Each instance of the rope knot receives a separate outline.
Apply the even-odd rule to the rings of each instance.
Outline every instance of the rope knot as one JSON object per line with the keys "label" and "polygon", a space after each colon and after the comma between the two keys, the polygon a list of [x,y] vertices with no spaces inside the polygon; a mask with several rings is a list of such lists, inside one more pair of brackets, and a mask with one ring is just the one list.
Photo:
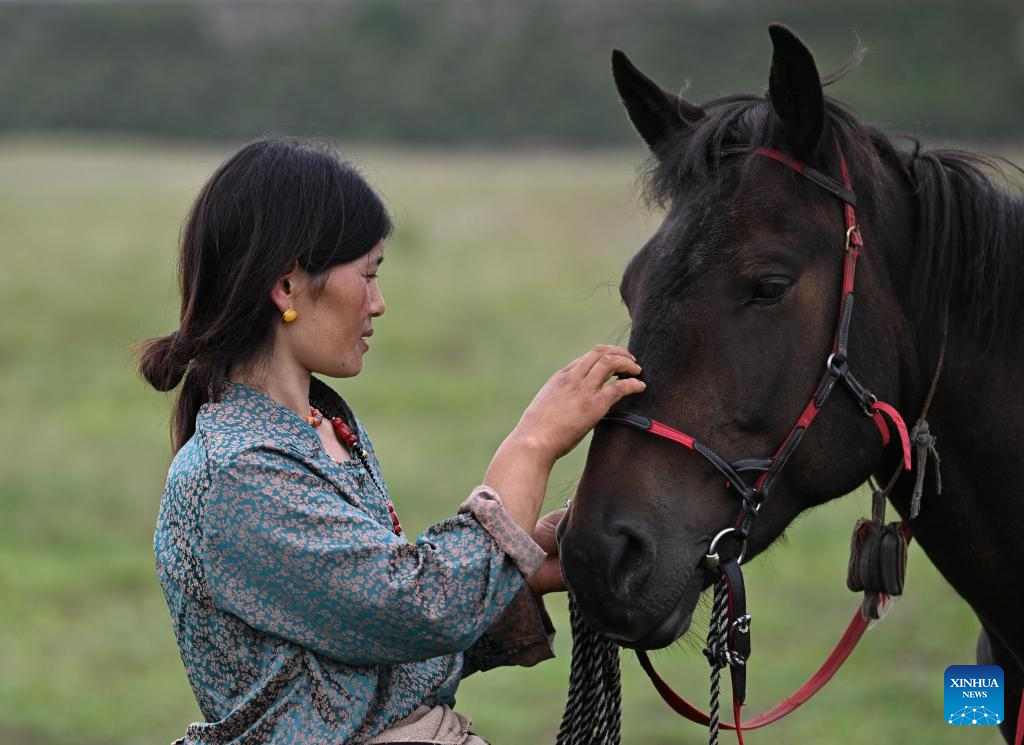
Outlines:
{"label": "rope knot", "polygon": [[933,469],[936,486],[936,495],[941,494],[942,490],[940,467],[941,461],[936,446],[937,438],[931,434],[927,421],[922,418],[918,419],[910,433],[910,438],[914,448],[916,465],[915,482],[912,494],[910,513],[910,519],[916,518],[920,512],[927,463],[929,454],[933,456]]}

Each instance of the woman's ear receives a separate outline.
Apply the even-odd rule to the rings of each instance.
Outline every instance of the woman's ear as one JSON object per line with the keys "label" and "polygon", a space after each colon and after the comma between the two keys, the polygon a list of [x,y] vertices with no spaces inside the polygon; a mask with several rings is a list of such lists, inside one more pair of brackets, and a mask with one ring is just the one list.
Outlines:
{"label": "woman's ear", "polygon": [[270,298],[280,313],[294,307],[294,300],[297,287],[300,283],[300,275],[301,271],[296,262],[292,267],[287,274],[283,275],[276,280],[270,291]]}

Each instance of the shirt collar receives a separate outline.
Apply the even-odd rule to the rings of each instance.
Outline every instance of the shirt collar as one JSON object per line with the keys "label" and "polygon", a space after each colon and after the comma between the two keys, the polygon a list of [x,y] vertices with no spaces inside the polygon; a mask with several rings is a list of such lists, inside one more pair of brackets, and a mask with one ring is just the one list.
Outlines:
{"label": "shirt collar", "polygon": [[321,449],[320,439],[315,430],[303,419],[287,407],[259,391],[239,382],[230,379],[225,382],[219,401],[203,404],[197,419],[205,428],[225,432],[258,432],[270,440],[292,446],[305,456],[312,457]]}

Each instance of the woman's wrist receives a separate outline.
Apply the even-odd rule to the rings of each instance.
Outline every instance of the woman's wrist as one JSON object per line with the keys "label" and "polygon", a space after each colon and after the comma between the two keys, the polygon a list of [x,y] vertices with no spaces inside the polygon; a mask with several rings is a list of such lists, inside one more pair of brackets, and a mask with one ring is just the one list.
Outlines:
{"label": "woman's wrist", "polygon": [[535,596],[540,597],[549,593],[565,591],[566,587],[561,572],[558,556],[550,556],[540,568],[528,581],[528,585]]}
{"label": "woman's wrist", "polygon": [[535,433],[525,430],[521,426],[517,426],[505,439],[501,447],[516,451],[550,472],[559,456],[556,448]]}

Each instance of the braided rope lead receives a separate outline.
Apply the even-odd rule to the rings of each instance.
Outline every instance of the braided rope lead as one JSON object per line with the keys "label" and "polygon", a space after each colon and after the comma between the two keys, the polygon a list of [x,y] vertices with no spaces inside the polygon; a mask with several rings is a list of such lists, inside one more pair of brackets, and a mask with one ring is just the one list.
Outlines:
{"label": "braided rope lead", "polygon": [[729,663],[729,653],[727,647],[728,624],[727,589],[725,574],[721,573],[717,581],[714,590],[712,610],[707,639],[707,646],[703,651],[711,668],[710,682],[709,731],[709,745],[718,745],[720,704],[719,706],[721,670]]}
{"label": "braided rope lead", "polygon": [[574,597],[569,593],[570,624],[573,640],[569,687],[566,705],[555,745],[619,745],[621,720],[621,687],[619,649],[615,643],[591,629],[586,623],[578,609]]}

